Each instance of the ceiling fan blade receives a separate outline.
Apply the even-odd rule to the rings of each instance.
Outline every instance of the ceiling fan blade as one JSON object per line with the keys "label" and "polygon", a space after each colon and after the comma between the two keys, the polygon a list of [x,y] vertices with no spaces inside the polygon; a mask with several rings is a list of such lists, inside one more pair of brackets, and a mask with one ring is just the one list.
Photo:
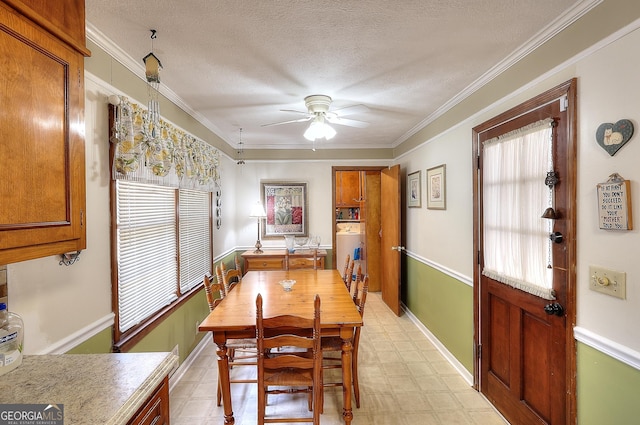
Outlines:
{"label": "ceiling fan blade", "polygon": [[362,121],[350,119],[343,118],[339,116],[327,116],[326,120],[333,124],[343,125],[348,126],[360,128],[364,128],[369,127],[370,123]]}
{"label": "ceiling fan blade", "polygon": [[366,105],[362,104],[356,104],[358,105],[354,105],[341,108],[330,111],[340,116],[342,116],[360,113],[366,113],[370,111],[370,110]]}
{"label": "ceiling fan blade", "polygon": [[266,127],[292,123],[303,122],[311,120],[313,117],[308,116],[308,117],[303,118],[295,120],[291,120],[280,122],[273,123],[261,125],[261,127]]}
{"label": "ceiling fan blade", "polygon": [[305,115],[310,115],[310,113],[309,112],[305,112],[296,110],[286,109],[282,109],[279,111],[284,112],[290,112]]}

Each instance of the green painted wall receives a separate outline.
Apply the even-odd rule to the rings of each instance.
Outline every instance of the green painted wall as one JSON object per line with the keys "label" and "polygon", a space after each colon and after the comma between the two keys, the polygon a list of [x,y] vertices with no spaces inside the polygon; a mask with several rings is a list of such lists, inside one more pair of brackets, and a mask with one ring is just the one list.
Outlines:
{"label": "green painted wall", "polygon": [[405,263],[403,269],[403,290],[402,299],[408,308],[438,339],[447,349],[469,372],[473,374],[473,288],[419,261],[406,256]]}
{"label": "green painted wall", "polygon": [[112,326],[103,330],[94,336],[83,342],[67,352],[65,354],[85,354],[106,353],[110,353],[112,348]]}
{"label": "green painted wall", "polygon": [[167,318],[154,329],[128,352],[152,352],[171,351],[177,343],[179,346],[179,361],[181,363],[197,345],[206,334],[197,331],[197,325],[209,314],[209,310],[204,291],[204,289],[200,289],[196,294],[176,310],[172,315]]}
{"label": "green painted wall", "polygon": [[631,425],[640,423],[640,371],[609,356],[589,346],[578,342],[577,347],[577,416],[579,425]]}

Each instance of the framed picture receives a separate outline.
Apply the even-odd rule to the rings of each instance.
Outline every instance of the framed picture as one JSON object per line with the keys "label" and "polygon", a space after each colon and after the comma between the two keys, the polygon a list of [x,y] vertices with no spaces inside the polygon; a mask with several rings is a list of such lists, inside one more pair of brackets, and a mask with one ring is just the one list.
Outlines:
{"label": "framed picture", "polygon": [[408,174],[407,181],[407,203],[408,207],[421,207],[421,170]]}
{"label": "framed picture", "polygon": [[427,169],[427,176],[426,180],[427,188],[427,209],[437,209],[446,210],[446,178],[445,174],[446,168],[446,164]]}
{"label": "framed picture", "polygon": [[304,236],[308,236],[307,183],[275,182],[261,182],[261,199],[264,206],[266,214],[265,223],[262,227],[262,238],[269,238],[282,237],[285,235]]}

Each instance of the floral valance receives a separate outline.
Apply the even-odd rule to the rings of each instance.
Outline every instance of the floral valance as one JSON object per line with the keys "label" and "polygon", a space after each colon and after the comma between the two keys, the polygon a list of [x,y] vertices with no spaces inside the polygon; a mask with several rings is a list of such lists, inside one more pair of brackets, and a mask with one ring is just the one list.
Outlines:
{"label": "floral valance", "polygon": [[220,185],[219,164],[219,151],[211,146],[158,117],[152,117],[148,110],[137,104],[129,102],[125,96],[119,96],[120,103],[115,107],[114,126],[110,139],[115,145],[115,150],[112,173],[113,179],[127,180],[173,187],[212,191]]}

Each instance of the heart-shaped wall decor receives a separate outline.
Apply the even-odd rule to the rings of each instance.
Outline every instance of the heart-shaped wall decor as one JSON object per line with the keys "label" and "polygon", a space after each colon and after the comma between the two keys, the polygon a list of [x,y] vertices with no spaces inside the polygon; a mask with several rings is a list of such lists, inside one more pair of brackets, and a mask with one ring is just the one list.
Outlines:
{"label": "heart-shaped wall decor", "polygon": [[599,126],[596,132],[596,140],[599,145],[612,156],[630,140],[634,131],[634,127],[632,121],[625,119],[621,119],[614,124],[612,123],[604,123]]}

